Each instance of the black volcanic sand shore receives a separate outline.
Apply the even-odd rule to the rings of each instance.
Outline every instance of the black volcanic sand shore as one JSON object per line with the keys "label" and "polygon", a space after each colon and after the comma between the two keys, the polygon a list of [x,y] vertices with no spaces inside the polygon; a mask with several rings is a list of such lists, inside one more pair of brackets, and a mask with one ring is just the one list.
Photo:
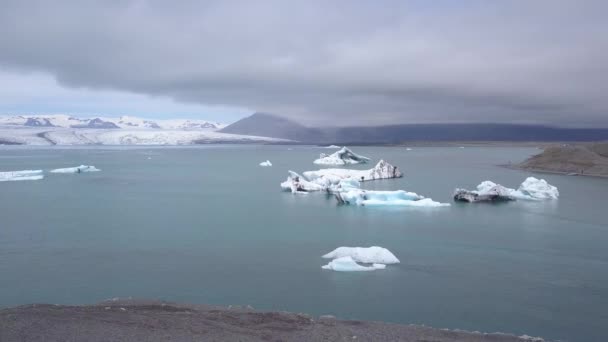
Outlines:
{"label": "black volcanic sand shore", "polygon": [[608,177],[608,143],[588,143],[584,144],[574,144],[576,145],[565,144],[547,147],[543,152],[530,158],[514,167],[525,170],[532,171],[579,175],[603,177]]}
{"label": "black volcanic sand shore", "polygon": [[437,342],[468,341],[492,341],[499,342],[522,341],[543,341],[538,339],[496,333],[488,334],[436,329],[422,326],[393,324],[377,322],[339,320],[329,316],[313,317],[308,315],[283,312],[260,312],[250,308],[220,307],[200,305],[182,305],[150,301],[116,300],[88,306],[68,306],[41,304],[23,306],[0,310],[0,342],[21,341],[37,342],[70,341],[347,341],[433,341]]}

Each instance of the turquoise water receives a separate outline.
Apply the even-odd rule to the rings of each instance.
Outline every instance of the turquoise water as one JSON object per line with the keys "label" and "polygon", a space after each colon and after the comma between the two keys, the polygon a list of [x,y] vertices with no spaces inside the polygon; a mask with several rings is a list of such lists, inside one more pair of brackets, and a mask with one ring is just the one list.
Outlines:
{"label": "turquoise water", "polygon": [[[569,341],[607,341],[608,305],[608,227],[606,200],[608,179],[536,174],[559,188],[562,197],[558,201],[505,203],[501,205],[455,204],[447,208],[377,208],[337,206],[334,199],[322,194],[297,196],[279,191],[288,169],[300,172],[319,168],[311,163],[323,149],[311,147],[263,146],[204,146],[188,148],[0,148],[0,170],[47,169],[88,164],[97,166],[103,172],[74,175],[47,174],[43,181],[0,182],[0,307],[39,302],[63,304],[93,303],[113,297],[157,298],[181,302],[251,305],[258,309],[280,310],[333,315],[345,318],[424,324],[436,327],[533,335]],[[411,190],[439,201],[450,202],[454,187],[472,188],[486,178],[513,188],[531,174],[494,166],[502,163],[519,161],[540,150],[528,148],[422,148],[354,147],[355,152],[377,159],[384,158],[406,172],[403,179],[364,183],[365,188]],[[319,257],[339,246],[364,246],[377,245],[390,249],[403,263],[376,272],[340,273],[320,269],[327,261]],[[257,165],[268,158],[275,166],[265,169]]]}

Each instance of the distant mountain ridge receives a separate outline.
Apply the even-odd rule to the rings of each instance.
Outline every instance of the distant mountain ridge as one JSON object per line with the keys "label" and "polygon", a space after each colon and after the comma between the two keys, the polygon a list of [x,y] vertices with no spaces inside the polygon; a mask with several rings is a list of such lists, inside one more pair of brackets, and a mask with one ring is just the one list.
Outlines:
{"label": "distant mountain ridge", "polygon": [[17,115],[15,116],[0,116],[0,126],[46,127],[71,128],[116,129],[147,129],[170,130],[216,130],[226,127],[221,123],[202,120],[182,119],[152,120],[129,116],[122,116],[117,118],[107,117],[79,118],[67,115]]}
{"label": "distant mountain ridge", "polygon": [[264,113],[257,113],[232,124],[220,130],[220,132],[271,137],[294,140],[304,143],[324,144],[328,143],[353,144],[396,144],[410,141],[512,141],[516,142],[535,141],[591,141],[608,140],[608,128],[565,128],[535,125],[486,123],[472,124],[406,124],[364,127],[333,127],[319,128],[307,127],[285,118],[275,115]]}

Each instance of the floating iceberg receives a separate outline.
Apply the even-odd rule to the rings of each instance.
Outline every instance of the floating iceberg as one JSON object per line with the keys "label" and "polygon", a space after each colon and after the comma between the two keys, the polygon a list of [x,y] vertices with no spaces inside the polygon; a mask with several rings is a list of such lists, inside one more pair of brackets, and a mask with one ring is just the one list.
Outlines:
{"label": "floating iceberg", "polygon": [[281,183],[281,188],[286,191],[290,191],[293,193],[307,193],[313,191],[321,191],[327,188],[323,186],[312,182],[307,181],[306,179],[295,172],[291,171],[288,171],[289,173],[287,180]]}
{"label": "floating iceberg", "polygon": [[466,202],[489,202],[512,201],[517,199],[526,200],[535,200],[556,199],[560,196],[557,188],[549,184],[543,179],[537,179],[533,177],[529,177],[516,189],[508,188],[490,181],[484,181],[477,186],[477,190],[456,189],[454,195],[454,200]]}
{"label": "floating iceberg", "polygon": [[413,149],[411,148],[406,148],[406,151],[410,151]]}
{"label": "floating iceberg", "polygon": [[331,252],[324,255],[321,257],[328,259],[335,259],[350,256],[354,261],[364,263],[393,264],[399,263],[400,262],[395,255],[385,248],[376,246],[370,247],[341,247],[337,248]]}
{"label": "floating iceberg", "polygon": [[383,160],[380,160],[374,168],[366,170],[333,169],[323,169],[315,171],[307,171],[302,174],[311,181],[321,181],[328,180],[330,183],[335,184],[344,179],[355,179],[359,181],[365,181],[381,179],[389,179],[403,177],[402,172],[398,170],[398,168]]}
{"label": "floating iceberg", "polygon": [[334,145],[328,145],[330,146],[325,146],[322,148],[331,149],[340,149],[340,146]]}
{"label": "floating iceberg", "polygon": [[353,258],[349,256],[345,256],[331,261],[326,265],[322,266],[323,269],[331,270],[336,271],[342,272],[363,271],[372,271],[381,269],[385,269],[386,265],[380,264],[373,264],[370,266],[364,266],[357,263]]}
{"label": "floating iceberg", "polygon": [[7,181],[17,181],[36,180],[40,180],[44,178],[43,171],[41,170],[23,170],[21,171],[16,171],[0,172],[0,182]]}
{"label": "floating iceberg", "polygon": [[263,167],[268,167],[272,166],[272,163],[268,160],[265,161],[260,163],[259,165]]}
{"label": "floating iceberg", "polygon": [[515,196],[519,198],[526,199],[542,200],[549,199],[556,199],[559,197],[559,193],[558,188],[549,184],[543,179],[538,179],[534,177],[528,177],[519,187],[516,192]]}
{"label": "floating iceberg", "polygon": [[62,168],[56,169],[49,171],[52,173],[76,173],[93,172],[102,171],[94,166],[86,165],[79,165],[81,166],[66,168]]}
{"label": "floating iceberg", "polygon": [[366,157],[355,154],[349,148],[343,147],[338,151],[330,155],[324,154],[326,153],[321,153],[319,159],[314,161],[315,164],[326,165],[343,165],[352,164],[367,163],[370,159]]}
{"label": "floating iceberg", "polygon": [[407,192],[402,190],[392,191],[351,190],[349,191],[335,193],[335,196],[339,204],[348,204],[366,206],[400,206],[423,207],[439,207],[448,206],[451,204],[437,202],[425,197],[412,192]]}

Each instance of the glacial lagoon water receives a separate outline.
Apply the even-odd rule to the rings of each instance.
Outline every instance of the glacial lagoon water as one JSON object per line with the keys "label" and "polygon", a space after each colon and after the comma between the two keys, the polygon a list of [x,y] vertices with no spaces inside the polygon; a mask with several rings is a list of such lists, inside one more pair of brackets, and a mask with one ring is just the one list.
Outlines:
{"label": "glacial lagoon water", "polygon": [[[363,183],[367,189],[405,189],[448,203],[455,187],[473,188],[486,178],[515,189],[528,175],[544,178],[559,188],[561,196],[557,201],[467,205],[455,203],[446,208],[372,208],[337,205],[334,199],[323,194],[297,196],[279,191],[289,169],[299,172],[319,169],[312,162],[320,152],[332,151],[309,146],[236,146],[222,145],[175,148],[125,147],[51,148],[1,147],[0,170],[49,169],[87,164],[101,168],[101,172],[69,175],[47,173],[42,181],[0,182],[0,308],[29,303],[88,304],[114,297],[154,298],[180,302],[247,305],[260,309],[335,315],[342,318],[424,324],[436,327],[532,335],[567,341],[608,341],[608,205],[608,179],[530,173],[495,166],[509,162],[517,162],[540,150],[532,148],[474,147],[429,147],[425,148],[353,147],[354,151],[377,160],[383,158],[405,171],[403,179]],[[340,246],[373,246],[388,247],[402,262],[374,272],[344,273],[321,270],[322,255]],[[263,168],[258,164],[268,159],[274,166]]]}

